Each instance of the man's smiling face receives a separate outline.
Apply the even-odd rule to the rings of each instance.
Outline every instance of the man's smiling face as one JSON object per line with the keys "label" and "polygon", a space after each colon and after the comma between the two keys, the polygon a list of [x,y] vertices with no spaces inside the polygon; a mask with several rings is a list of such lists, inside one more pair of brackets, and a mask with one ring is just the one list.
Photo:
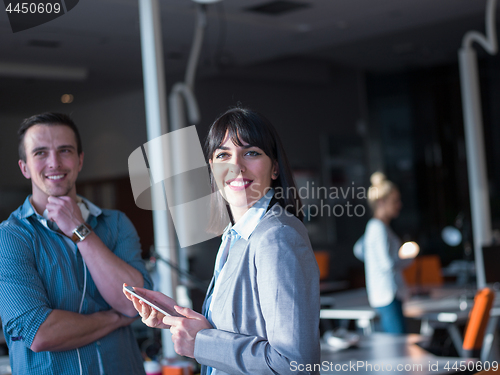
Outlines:
{"label": "man's smiling face", "polygon": [[83,164],[83,153],[78,156],[76,138],[74,132],[70,127],[63,125],[45,125],[39,124],[31,127],[27,130],[24,139],[24,147],[27,161],[19,160],[19,165],[24,176],[32,181],[33,195],[33,201],[39,204],[45,205],[48,196],[71,196],[76,198],[76,193],[75,182]]}

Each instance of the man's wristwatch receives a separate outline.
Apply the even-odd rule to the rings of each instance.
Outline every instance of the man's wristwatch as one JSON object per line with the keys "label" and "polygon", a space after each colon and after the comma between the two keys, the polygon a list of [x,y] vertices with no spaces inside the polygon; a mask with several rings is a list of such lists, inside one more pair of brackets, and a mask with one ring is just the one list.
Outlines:
{"label": "man's wristwatch", "polygon": [[73,230],[73,233],[71,239],[74,243],[77,243],[83,241],[92,231],[92,229],[87,224],[83,223]]}

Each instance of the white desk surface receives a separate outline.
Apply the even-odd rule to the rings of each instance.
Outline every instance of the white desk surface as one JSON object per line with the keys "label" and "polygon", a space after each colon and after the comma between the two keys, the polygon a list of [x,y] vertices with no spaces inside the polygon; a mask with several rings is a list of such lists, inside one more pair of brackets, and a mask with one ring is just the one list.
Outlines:
{"label": "white desk surface", "polygon": [[[415,296],[403,304],[404,316],[412,318],[434,320],[441,322],[448,323],[461,322],[466,320],[472,304],[472,298],[469,298],[467,308],[460,310],[461,296],[466,293],[473,297],[473,291],[464,289],[463,287],[445,286],[441,286],[428,289],[428,295],[422,296]],[[331,305],[331,307],[325,307],[321,309],[320,317],[324,319],[373,319],[377,315],[375,310],[369,306],[367,294],[365,288],[361,288],[353,290],[321,296],[322,305]],[[491,316],[500,316],[500,298],[496,298],[494,307],[491,312]]]}

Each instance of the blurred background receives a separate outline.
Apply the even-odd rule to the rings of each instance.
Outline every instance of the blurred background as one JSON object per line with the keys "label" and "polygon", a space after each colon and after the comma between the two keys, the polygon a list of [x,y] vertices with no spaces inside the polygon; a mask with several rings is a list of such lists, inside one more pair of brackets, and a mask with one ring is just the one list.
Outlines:
{"label": "blurred background", "polygon": [[[400,187],[404,210],[393,226],[400,238],[419,242],[422,255],[438,255],[444,268],[455,260],[473,260],[466,158],[457,52],[465,33],[474,29],[484,33],[486,0],[294,0],[288,1],[226,0],[207,7],[207,28],[199,62],[195,90],[202,120],[196,126],[202,144],[211,122],[229,107],[240,103],[265,114],[278,129],[300,186],[311,185],[342,189],[368,188],[370,174],[379,169]],[[46,111],[69,112],[81,130],[85,154],[85,164],[79,178],[78,192],[103,207],[120,209],[128,214],[140,233],[145,259],[153,242],[152,215],[134,205],[128,174],[128,155],[147,141],[138,4],[137,0],[84,0],[64,16],[34,28],[12,34],[6,13],[0,12],[0,171],[0,220],[6,219],[31,191],[30,183],[23,178],[17,165],[17,129],[23,118]],[[363,231],[370,214],[364,197],[349,193],[329,200],[329,205],[364,205],[363,215],[319,215],[306,221],[314,249],[328,253],[328,281],[343,281],[348,289],[364,285],[363,264],[353,256],[352,247]],[[488,179],[493,229],[500,229],[500,128],[500,55],[492,56],[476,47],[478,53]],[[196,4],[189,0],[164,0],[160,2],[165,73],[167,91],[184,76],[196,20]],[[219,239],[187,248],[191,272],[203,280],[210,280]],[[452,248],[441,239],[442,228],[456,224],[458,219],[465,240]],[[199,309],[201,296],[192,298]]]}

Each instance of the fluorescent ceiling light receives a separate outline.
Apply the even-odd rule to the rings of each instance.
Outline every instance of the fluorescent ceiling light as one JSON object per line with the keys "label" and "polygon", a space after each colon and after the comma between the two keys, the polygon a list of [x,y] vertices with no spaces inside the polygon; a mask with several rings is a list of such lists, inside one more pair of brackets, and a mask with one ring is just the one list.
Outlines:
{"label": "fluorescent ceiling light", "polygon": [[218,2],[222,0],[192,0],[195,2],[204,4],[208,4]]}
{"label": "fluorescent ceiling light", "polygon": [[23,78],[49,79],[56,80],[83,81],[88,77],[88,69],[79,67],[55,66],[23,64],[0,62],[0,76],[6,77]]}

